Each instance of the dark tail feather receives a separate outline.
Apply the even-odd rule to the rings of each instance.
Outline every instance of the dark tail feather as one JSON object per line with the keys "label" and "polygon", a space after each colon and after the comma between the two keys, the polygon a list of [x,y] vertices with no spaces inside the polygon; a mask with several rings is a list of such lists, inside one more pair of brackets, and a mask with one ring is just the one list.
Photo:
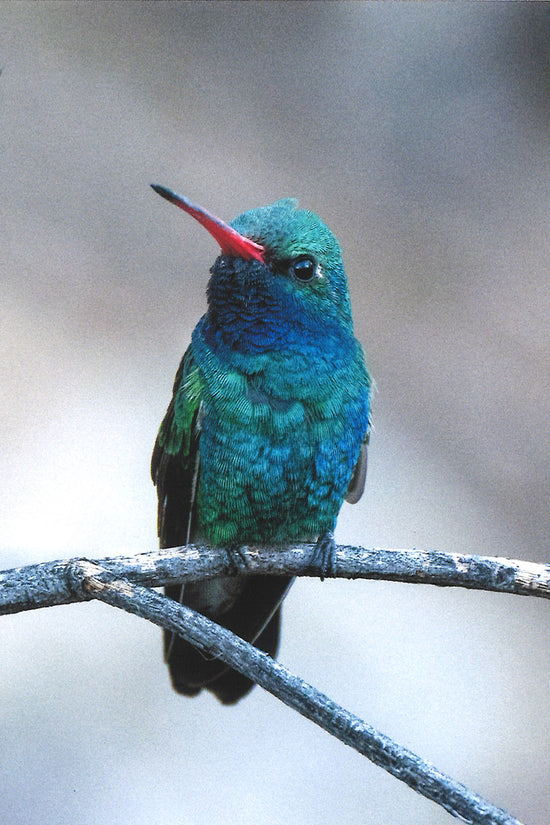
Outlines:
{"label": "dark tail feather", "polygon": [[[292,580],[287,577],[268,577],[255,576],[247,578],[243,591],[234,604],[225,614],[214,619],[242,638],[251,642],[272,657],[276,656],[279,644],[281,602]],[[253,682],[217,659],[208,659],[189,643],[165,630],[164,647],[173,687],[179,693],[190,696],[198,694],[202,688],[210,689],[224,705],[235,703],[252,689]],[[165,588],[166,596],[179,600],[181,589],[179,585]]]}
{"label": "dark tail feather", "polygon": [[[207,687],[212,691],[223,704],[234,704],[251,690],[255,683],[235,670],[228,668],[213,684]],[[254,644],[273,658],[275,657],[278,649],[281,618],[281,607],[278,607],[275,613]]]}

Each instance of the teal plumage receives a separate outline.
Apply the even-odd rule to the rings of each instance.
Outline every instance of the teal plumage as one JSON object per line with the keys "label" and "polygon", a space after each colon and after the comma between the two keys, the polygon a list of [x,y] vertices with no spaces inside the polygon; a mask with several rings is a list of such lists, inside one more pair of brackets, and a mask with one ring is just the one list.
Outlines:
{"label": "teal plumage", "polygon": [[[331,535],[344,497],[355,502],[363,491],[371,384],[360,345],[354,337],[349,297],[340,248],[335,237],[314,213],[297,209],[297,201],[289,199],[242,214],[229,226],[169,191],[154,186],[159,193],[195,216],[215,236],[223,250],[213,265],[207,291],[208,310],[193,332],[192,340],[176,376],[172,401],[160,429],[152,459],[152,472],[159,496],[159,533],[162,546],[175,546],[194,539],[229,548],[245,544],[283,545],[293,541],[315,540]],[[278,643],[281,600],[290,580],[282,577],[234,577],[167,589],[168,594],[202,611],[275,656]],[[165,651],[175,689],[192,696],[205,686],[228,704],[247,692],[252,683],[215,660],[207,660],[179,638],[165,639]]]}

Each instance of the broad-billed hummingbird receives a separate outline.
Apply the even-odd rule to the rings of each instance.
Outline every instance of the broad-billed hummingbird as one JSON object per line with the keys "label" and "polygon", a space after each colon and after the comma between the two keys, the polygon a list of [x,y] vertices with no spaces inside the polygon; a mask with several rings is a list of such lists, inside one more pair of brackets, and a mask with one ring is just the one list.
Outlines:
{"label": "broad-billed hummingbird", "polygon": [[[212,267],[207,290],[207,311],[195,328],[176,375],[172,398],[157,437],[152,459],[152,476],[158,492],[158,526],[161,548],[202,542],[236,551],[242,544],[283,546],[295,541],[315,541],[327,551],[343,499],[355,503],[361,496],[365,481],[371,383],[359,342],[354,337],[348,290],[339,242],[315,213],[297,208],[296,199],[286,199],[243,213],[229,224],[166,188],[153,184],[153,190],[198,220],[222,248]],[[237,575],[166,588],[166,594],[212,618],[274,657],[278,650],[281,603],[291,580],[287,577]],[[208,659],[183,639],[165,632],[165,654],[175,691],[193,696],[206,687],[224,703],[234,703],[250,690],[252,682],[217,659]]]}

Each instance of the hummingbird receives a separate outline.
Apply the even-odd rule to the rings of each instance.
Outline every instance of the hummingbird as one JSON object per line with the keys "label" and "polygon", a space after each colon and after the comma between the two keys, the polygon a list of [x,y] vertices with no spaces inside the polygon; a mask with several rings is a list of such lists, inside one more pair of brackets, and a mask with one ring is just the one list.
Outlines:
{"label": "hummingbird", "polygon": [[[372,383],[360,344],[354,336],[350,301],[340,246],[335,236],[314,212],[298,208],[297,200],[289,197],[239,215],[230,224],[163,186],[151,185],[158,194],[193,217],[213,236],[220,248],[207,284],[207,310],[196,326],[176,374],[172,397],[155,442],[150,471],[158,493],[158,530],[161,548],[201,542],[235,551],[242,545],[284,546],[296,541],[315,541],[325,562],[334,550],[333,532],[343,500],[356,503],[364,492]],[[279,645],[281,604],[292,580],[287,576],[236,575],[165,587],[165,594],[221,624],[275,658]],[[207,658],[187,642],[165,630],[164,652],[175,691],[192,697],[207,688],[224,704],[232,704],[248,693],[254,683],[216,658]]]}

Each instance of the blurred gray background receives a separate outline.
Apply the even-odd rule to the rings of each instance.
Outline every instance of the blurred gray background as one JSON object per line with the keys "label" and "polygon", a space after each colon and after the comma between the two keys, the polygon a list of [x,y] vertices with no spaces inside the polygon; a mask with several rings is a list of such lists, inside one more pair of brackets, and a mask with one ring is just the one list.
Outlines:
{"label": "blurred gray background", "polygon": [[[69,556],[132,553],[156,547],[155,493],[149,479],[149,456],[180,357],[204,308],[208,270],[218,250],[209,235],[150,191],[150,181],[173,187],[225,218],[289,195],[320,214],[343,243],[356,324],[378,387],[366,494],[358,505],[342,510],[337,539],[367,546],[412,547],[550,561],[549,176],[550,5],[543,3],[107,3],[1,3],[0,8],[0,221],[0,441],[0,543],[4,567]],[[452,818],[258,689],[234,709],[222,708],[209,694],[189,701],[172,693],[163,663],[159,629],[105,606],[88,603],[2,618],[0,633],[0,823],[49,825],[258,823],[444,823]],[[398,584],[301,581],[295,585],[285,604],[281,661],[366,720],[528,823],[550,823],[549,608],[542,600]]]}

